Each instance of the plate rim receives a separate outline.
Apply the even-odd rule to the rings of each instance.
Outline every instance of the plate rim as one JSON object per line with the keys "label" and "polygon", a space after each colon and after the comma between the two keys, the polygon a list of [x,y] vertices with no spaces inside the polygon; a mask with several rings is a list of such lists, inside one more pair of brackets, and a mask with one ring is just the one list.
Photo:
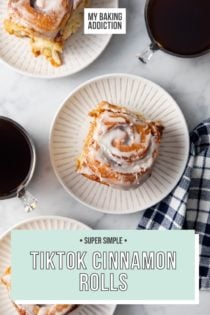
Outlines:
{"label": "plate rim", "polygon": [[[33,74],[35,73],[25,71],[15,67],[2,58],[1,53],[0,56],[0,61],[3,65],[7,66],[13,71],[24,76],[31,78],[47,80],[53,80],[61,78],[65,78],[69,76],[72,76],[84,70],[95,62],[104,52],[110,43],[113,36],[113,34],[107,34],[107,41],[103,48],[97,56],[92,60],[85,65],[72,72],[68,73],[48,75]],[[117,8],[119,8],[119,0],[114,0],[112,1],[116,1]],[[37,58],[32,55],[31,57],[33,58]],[[63,66],[62,64],[61,67]]]}
{"label": "plate rim", "polygon": [[86,81],[74,88],[62,102],[56,111],[52,120],[50,128],[48,150],[49,148],[50,159],[51,165],[53,169],[55,175],[61,185],[67,193],[77,201],[83,205],[89,208],[97,211],[101,213],[117,215],[130,214],[141,212],[149,208],[146,208],[138,210],[121,210],[117,211],[105,209],[101,209],[89,204],[82,200],[78,197],[71,191],[67,187],[60,177],[53,160],[52,140],[52,136],[55,124],[58,116],[67,102],[73,95],[86,86],[99,80],[110,78],[121,77],[133,79],[137,80],[141,80],[151,85],[166,95],[174,104],[181,115],[186,132],[185,136],[186,138],[186,155],[183,163],[182,170],[180,167],[180,174],[178,180],[174,184],[170,190],[168,190],[164,197],[159,199],[153,204],[149,207],[152,207],[160,202],[169,195],[171,191],[175,188],[182,176],[186,167],[189,158],[190,146],[190,141],[189,130],[187,122],[183,112],[174,98],[162,87],[158,84],[152,81],[141,76],[136,75],[127,73],[110,73],[108,74],[100,75]]}
{"label": "plate rim", "polygon": [[18,228],[25,224],[35,221],[50,220],[62,220],[67,221],[78,224],[84,227],[85,229],[89,230],[93,229],[92,228],[78,220],[69,217],[54,215],[38,215],[40,216],[30,218],[28,219],[21,220],[20,222],[14,224],[5,231],[4,232],[0,234],[0,242],[2,242],[4,238],[8,236],[13,230]]}

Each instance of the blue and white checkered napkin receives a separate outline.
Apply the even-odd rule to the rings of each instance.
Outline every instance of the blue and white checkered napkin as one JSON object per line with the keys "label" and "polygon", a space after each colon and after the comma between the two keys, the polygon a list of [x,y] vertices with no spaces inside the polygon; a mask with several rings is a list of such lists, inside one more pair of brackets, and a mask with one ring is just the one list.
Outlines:
{"label": "blue and white checkered napkin", "polygon": [[190,154],[187,166],[183,175],[180,181],[176,187],[165,199],[155,206],[145,211],[141,220],[138,226],[138,229],[193,229],[200,234],[200,289],[210,289],[210,118],[196,127],[192,132],[190,136],[191,142]]}

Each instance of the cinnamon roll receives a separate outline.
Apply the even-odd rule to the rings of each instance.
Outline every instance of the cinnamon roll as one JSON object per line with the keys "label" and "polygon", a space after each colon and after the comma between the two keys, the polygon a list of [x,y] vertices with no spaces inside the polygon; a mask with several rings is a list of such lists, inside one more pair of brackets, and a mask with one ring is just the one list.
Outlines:
{"label": "cinnamon roll", "polygon": [[155,161],[158,155],[161,138],[164,127],[157,121],[147,121],[141,114],[133,112],[123,107],[110,104],[108,102],[102,101],[96,108],[89,113],[93,120],[90,126],[88,135],[85,141],[82,153],[77,162],[76,171],[89,179],[106,185],[121,189],[127,189],[136,188],[144,182],[150,175]]}
{"label": "cinnamon roll", "polygon": [[19,37],[30,37],[32,50],[35,56],[43,55],[55,66],[59,66],[62,64],[61,57],[65,41],[78,30],[82,23],[83,9],[89,5],[89,0],[9,0],[8,5],[8,17],[4,22],[5,29],[9,34],[13,34]]}
{"label": "cinnamon roll", "polygon": [[[68,315],[78,306],[74,305],[56,305],[58,304],[50,305],[18,305],[13,302],[12,302],[14,305],[16,310],[19,315]],[[1,280],[2,282],[6,287],[10,295],[11,285],[11,269],[12,268],[8,267],[3,276]]]}

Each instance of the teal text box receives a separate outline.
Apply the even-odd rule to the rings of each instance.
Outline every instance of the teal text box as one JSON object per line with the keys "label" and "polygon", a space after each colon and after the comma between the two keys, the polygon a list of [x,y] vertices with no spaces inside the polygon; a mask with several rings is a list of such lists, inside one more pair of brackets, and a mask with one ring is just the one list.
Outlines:
{"label": "teal text box", "polygon": [[[194,301],[197,288],[195,276],[196,267],[195,235],[193,231],[114,231],[110,230],[66,231],[32,231],[14,230],[12,234],[12,298],[16,301],[32,301],[36,302],[47,301],[120,301],[126,302],[139,301]],[[85,253],[84,261],[86,265],[73,266],[79,256],[78,252]],[[47,259],[46,253],[56,253],[52,260],[54,267]],[[127,253],[126,257],[130,257],[128,266],[119,258]],[[141,265],[137,266],[137,261],[132,259],[134,253],[138,253]],[[93,266],[93,252],[100,253],[96,256],[97,266]],[[110,255],[118,258],[117,266],[110,259]],[[149,259],[146,265],[142,252]],[[124,283],[118,280],[124,278]]]}

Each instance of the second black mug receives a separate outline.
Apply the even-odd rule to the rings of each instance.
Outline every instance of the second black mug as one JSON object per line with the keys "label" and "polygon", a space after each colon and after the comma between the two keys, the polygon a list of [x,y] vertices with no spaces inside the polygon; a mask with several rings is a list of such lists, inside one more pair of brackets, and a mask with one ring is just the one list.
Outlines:
{"label": "second black mug", "polygon": [[145,19],[148,33],[151,40],[151,45],[138,56],[141,61],[145,63],[149,61],[156,50],[161,50],[169,54],[181,57],[196,57],[207,53],[210,49],[210,1],[208,0],[147,0],[145,7]]}

